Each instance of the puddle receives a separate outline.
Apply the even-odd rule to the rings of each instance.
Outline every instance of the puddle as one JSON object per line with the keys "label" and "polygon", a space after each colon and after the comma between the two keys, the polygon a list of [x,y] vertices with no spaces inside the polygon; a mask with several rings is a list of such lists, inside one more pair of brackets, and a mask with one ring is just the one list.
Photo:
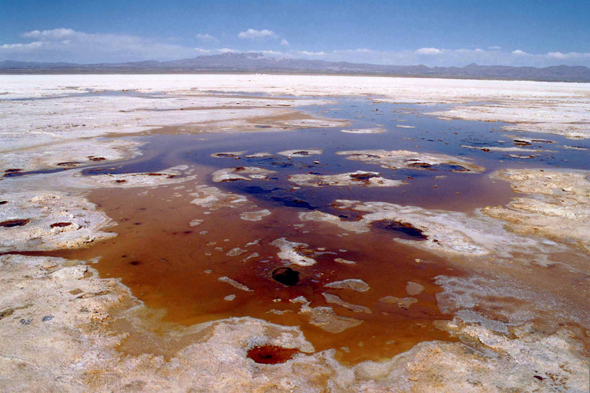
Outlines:
{"label": "puddle", "polygon": [[411,240],[420,241],[426,240],[429,238],[419,229],[414,227],[410,224],[399,221],[387,220],[383,220],[381,221],[376,221],[371,224],[372,227],[390,234],[395,237]]}
{"label": "puddle", "polygon": [[1,222],[0,223],[0,227],[10,228],[15,227],[23,226],[29,223],[30,219],[17,219],[13,220],[9,220]]}
{"label": "puddle", "polygon": [[278,346],[272,345],[266,345],[262,346],[258,346],[251,348],[248,352],[248,357],[253,360],[257,363],[266,364],[276,364],[283,363],[292,358],[300,350],[289,348],[283,348]]}
{"label": "puddle", "polygon": [[[451,267],[444,259],[393,240],[397,237],[417,241],[427,239],[420,229],[399,221],[376,221],[368,233],[345,232],[329,223],[299,221],[298,214],[315,209],[352,221],[360,218],[356,211],[342,212],[331,205],[338,199],[384,202],[466,212],[488,205],[506,205],[514,195],[507,183],[488,179],[489,172],[503,167],[555,167],[566,163],[574,168],[587,165],[577,150],[540,155],[523,163],[501,154],[460,148],[468,142],[495,143],[504,138],[498,124],[439,120],[420,115],[423,108],[373,103],[366,100],[342,99],[337,107],[320,107],[323,116],[352,119],[354,129],[384,128],[386,132],[370,134],[341,133],[339,129],[313,129],[282,132],[181,135],[174,133],[133,138],[149,143],[141,148],[144,155],[113,167],[86,169],[86,176],[108,173],[155,172],[180,164],[196,168],[196,181],[150,189],[107,189],[92,191],[87,197],[119,225],[108,229],[118,235],[86,249],[54,252],[49,254],[75,259],[88,260],[101,257],[94,266],[102,276],[120,278],[148,308],[165,311],[162,323],[185,326],[231,317],[248,316],[287,326],[299,326],[316,350],[337,349],[337,358],[346,364],[389,358],[427,340],[458,340],[435,327],[434,321],[454,318],[439,311],[435,296],[442,289],[434,283],[437,276],[462,276],[468,273]],[[337,156],[338,151],[362,149],[405,150],[446,154],[472,159],[474,164],[487,168],[485,173],[462,173],[462,167],[445,165],[393,170]],[[362,187],[373,175],[357,175],[360,185],[348,187],[296,187],[287,180],[290,175],[311,173],[325,175],[355,172],[379,172],[383,178],[405,181],[398,187],[376,188]],[[244,207],[209,209],[191,203],[196,187],[203,184],[248,197],[251,203]],[[338,333],[323,330],[320,325],[310,324],[310,315],[301,312],[303,303],[312,308],[332,307],[336,315],[360,322]],[[266,177],[214,183],[210,175],[219,169],[256,167],[275,172]],[[252,347],[247,355],[257,363],[274,364],[289,360],[298,350],[268,346]],[[294,252],[316,263],[305,266],[290,264],[277,256],[279,249],[270,243],[280,238],[305,245]],[[170,356],[173,350],[162,345],[141,346],[133,334],[119,350],[135,355],[147,350],[159,355]],[[343,280],[361,280],[371,288],[363,292],[325,285]],[[411,282],[424,288],[411,303],[400,301],[409,297],[406,289]],[[269,212],[256,221],[240,218],[264,209]],[[298,153],[286,158],[276,153],[289,150]],[[396,128],[401,121],[416,128]],[[322,150],[323,154],[306,154],[311,150]],[[154,331],[160,331],[163,325],[153,325]]]}

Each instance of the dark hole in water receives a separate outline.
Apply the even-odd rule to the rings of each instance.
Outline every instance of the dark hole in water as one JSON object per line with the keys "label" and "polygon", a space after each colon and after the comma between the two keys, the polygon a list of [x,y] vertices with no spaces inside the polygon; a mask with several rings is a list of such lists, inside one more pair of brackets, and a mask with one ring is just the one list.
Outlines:
{"label": "dark hole in water", "polygon": [[256,363],[267,364],[274,364],[283,363],[293,358],[294,355],[300,351],[298,349],[290,348],[285,348],[273,345],[263,345],[254,347],[248,350],[247,358],[253,359]]}
{"label": "dark hole in water", "polygon": [[132,264],[130,265],[136,266],[142,263],[140,262],[142,261],[133,261],[129,263]]}
{"label": "dark hole in water", "polygon": [[23,226],[29,223],[30,220],[28,219],[18,219],[14,220],[10,220],[2,222],[0,222],[0,227],[4,227],[8,228],[20,226]]}
{"label": "dark hole in water", "polygon": [[298,152],[293,152],[292,155],[305,155],[305,156],[309,155],[309,152],[307,151],[296,151]]}
{"label": "dark hole in water", "polygon": [[0,205],[4,205],[5,204],[9,202],[7,201],[0,201]]}
{"label": "dark hole in water", "polygon": [[340,214],[338,217],[343,221],[358,221],[362,219],[363,217],[363,215],[359,213],[354,213],[354,212],[350,214]]}
{"label": "dark hole in water", "polygon": [[367,181],[371,179],[372,178],[379,177],[379,175],[371,173],[357,173],[355,174],[351,174],[350,177],[355,180],[363,181]]}
{"label": "dark hole in water", "polygon": [[125,183],[126,181],[127,180],[120,179],[115,181],[117,182],[115,183]]}
{"label": "dark hole in water", "polygon": [[299,280],[300,273],[288,267],[283,267],[275,269],[272,273],[272,278],[276,281],[287,286],[293,286],[297,284]]}
{"label": "dark hole in water", "polygon": [[247,193],[250,194],[266,194],[271,193],[275,190],[279,190],[279,188],[267,189],[261,187],[255,186],[249,186],[241,189],[242,191]]}
{"label": "dark hole in water", "polygon": [[408,167],[415,168],[429,169],[433,167],[433,165],[427,163],[421,162],[414,162],[416,163],[412,163],[408,164]]}
{"label": "dark hole in water", "polygon": [[416,228],[410,224],[399,221],[389,220],[382,220],[371,223],[372,227],[377,229],[391,234],[392,233],[399,235],[406,235],[401,237],[411,240],[416,240],[420,241],[429,239],[423,233],[420,229]]}
{"label": "dark hole in water", "polygon": [[531,144],[531,143],[525,140],[514,139],[514,144],[517,146],[530,146]]}
{"label": "dark hole in water", "polygon": [[293,163],[287,162],[278,161],[274,161],[270,164],[275,167],[282,168],[292,167],[293,165]]}
{"label": "dark hole in water", "polygon": [[289,207],[293,207],[304,208],[311,210],[315,210],[316,208],[308,203],[308,202],[295,198],[278,197],[274,197],[271,199],[282,204],[285,206]]}
{"label": "dark hole in water", "polygon": [[70,222],[60,222],[49,225],[51,228],[62,227],[66,227],[72,225]]}

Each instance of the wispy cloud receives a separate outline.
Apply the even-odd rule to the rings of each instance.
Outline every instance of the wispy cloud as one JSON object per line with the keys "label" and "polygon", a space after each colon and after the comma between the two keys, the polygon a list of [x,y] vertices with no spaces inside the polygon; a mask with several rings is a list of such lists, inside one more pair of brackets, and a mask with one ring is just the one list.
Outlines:
{"label": "wispy cloud", "polygon": [[435,48],[421,48],[417,50],[416,51],[417,54],[428,55],[433,55],[442,53],[443,52],[439,49]]}
{"label": "wispy cloud", "polygon": [[[22,33],[22,42],[0,43],[0,60],[47,61],[59,61],[83,63],[116,62],[146,60],[166,60],[193,57],[197,55],[207,55],[243,52],[259,52],[271,57],[289,57],[365,63],[400,65],[424,64],[430,66],[463,66],[470,63],[489,65],[533,66],[540,67],[563,64],[590,66],[590,53],[554,51],[542,54],[529,53],[522,49],[509,50],[494,46],[487,49],[454,49],[427,47],[412,50],[392,51],[374,50],[367,48],[328,50],[306,50],[302,48],[293,49],[286,40],[269,30],[259,30],[249,29],[241,34],[254,42],[270,44],[255,50],[247,44],[247,48],[232,48],[190,47],[133,36],[118,34],[93,34],[66,28],[60,28],[51,30],[35,30]],[[195,37],[204,43],[212,43],[215,37],[206,33],[200,33]],[[273,40],[255,40],[266,37]]]}
{"label": "wispy cloud", "polygon": [[9,50],[24,51],[32,50],[37,49],[42,47],[44,43],[42,42],[31,42],[33,43],[24,44],[20,43],[12,44],[5,44],[0,46],[1,49]]}
{"label": "wispy cloud", "polygon": [[70,37],[80,33],[68,28],[57,28],[57,29],[38,31],[40,30],[36,30],[23,33],[21,36],[27,38],[31,38],[54,39],[62,39],[66,37]]}
{"label": "wispy cloud", "polygon": [[298,54],[299,55],[316,57],[319,56],[325,56],[328,54],[325,52],[321,51],[317,52],[305,51],[295,51],[294,54]]}
{"label": "wispy cloud", "polygon": [[204,33],[206,34],[199,33],[201,34],[197,34],[196,37],[197,39],[203,42],[210,43],[218,42],[218,39],[215,37],[209,34]]}
{"label": "wispy cloud", "polygon": [[278,36],[272,31],[266,29],[260,30],[251,29],[251,28],[247,30],[239,33],[238,37],[242,39],[251,39],[253,40],[263,38],[278,38]]}
{"label": "wispy cloud", "polygon": [[36,40],[29,43],[8,43],[0,46],[0,60],[6,59],[32,61],[63,61],[85,63],[130,61],[150,59],[160,60],[176,58],[191,57],[195,55],[195,48],[160,42],[135,36],[116,34],[91,34],[67,28],[58,28],[50,30],[34,30],[20,34],[23,38]]}

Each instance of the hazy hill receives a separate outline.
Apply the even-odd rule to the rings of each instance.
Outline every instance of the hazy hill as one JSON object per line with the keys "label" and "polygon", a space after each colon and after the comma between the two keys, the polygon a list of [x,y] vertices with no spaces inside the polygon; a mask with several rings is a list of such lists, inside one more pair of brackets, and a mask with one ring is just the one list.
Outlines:
{"label": "hazy hill", "polygon": [[0,62],[0,74],[85,73],[197,73],[242,72],[308,74],[339,74],[455,78],[558,81],[581,82],[590,82],[590,68],[582,66],[555,66],[543,68],[500,66],[482,66],[471,64],[464,67],[428,67],[423,65],[403,66],[367,64],[286,58],[277,58],[267,57],[260,53],[226,53],[221,55],[203,56],[186,59],[167,61],[149,61],[118,63],[80,64],[60,62],[50,63],[7,61]]}

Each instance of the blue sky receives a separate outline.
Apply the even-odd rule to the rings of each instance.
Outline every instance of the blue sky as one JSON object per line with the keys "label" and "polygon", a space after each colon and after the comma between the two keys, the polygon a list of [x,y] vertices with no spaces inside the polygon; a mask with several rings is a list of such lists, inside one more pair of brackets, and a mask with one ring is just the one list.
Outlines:
{"label": "blue sky", "polygon": [[0,60],[63,61],[86,63],[103,62],[176,59],[234,51],[240,52],[259,51],[271,56],[285,56],[333,61],[367,62],[386,64],[424,64],[432,66],[463,66],[470,63],[544,66],[562,64],[590,66],[590,0],[507,0],[484,1],[476,0],[302,1],[199,1],[177,0],[155,1],[121,0],[83,1],[0,0]]}

